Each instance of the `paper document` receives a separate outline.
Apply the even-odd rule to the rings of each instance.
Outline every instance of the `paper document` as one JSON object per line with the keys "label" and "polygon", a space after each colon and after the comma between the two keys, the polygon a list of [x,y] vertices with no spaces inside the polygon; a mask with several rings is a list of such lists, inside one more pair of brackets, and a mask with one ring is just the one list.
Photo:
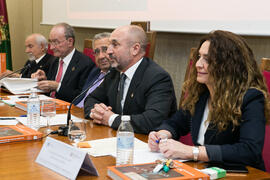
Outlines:
{"label": "paper document", "polygon": [[[90,141],[86,141],[90,144],[91,148],[82,148],[80,149],[89,152],[87,153],[95,157],[101,156],[105,156],[110,155],[115,156],[116,154],[116,137],[112,137],[114,138],[109,138],[99,139]],[[148,144],[136,138],[134,138],[134,149],[148,149]]]}
{"label": "paper document", "polygon": [[[52,118],[50,124],[51,126],[56,125],[66,125],[67,123],[67,114],[56,114],[56,116]],[[47,121],[46,117],[40,116],[40,127],[46,127],[47,125]],[[15,118],[19,120],[18,121],[25,125],[27,125],[27,117],[17,117]],[[81,122],[84,120],[82,119],[72,115],[71,117],[73,121],[80,122]]]}
{"label": "paper document", "polygon": [[36,89],[38,80],[37,79],[27,78],[5,78],[1,80],[1,86],[3,86],[11,92],[11,93],[16,94],[22,94],[31,93],[31,89],[34,88],[35,88],[37,92],[41,92],[43,91]]}
{"label": "paper document", "polygon": [[[7,97],[2,99],[0,97],[0,100],[3,102],[9,105],[14,106],[16,102],[21,101],[27,101],[29,96],[27,95],[13,95],[9,96],[5,96]],[[52,99],[51,97],[44,95],[38,95],[40,101],[41,100],[47,100]]]}
{"label": "paper document", "polygon": [[17,117],[0,117],[0,125],[16,125],[18,122]]}

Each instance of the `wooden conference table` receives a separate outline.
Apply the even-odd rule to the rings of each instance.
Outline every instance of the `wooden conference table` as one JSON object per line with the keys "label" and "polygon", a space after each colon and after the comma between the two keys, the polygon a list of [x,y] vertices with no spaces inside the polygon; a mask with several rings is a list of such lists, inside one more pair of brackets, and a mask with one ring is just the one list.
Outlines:
{"label": "wooden conference table", "polygon": [[[35,180],[48,179],[52,180],[55,179],[66,179],[66,178],[34,162],[40,151],[45,140],[45,138],[39,141],[15,142],[10,143],[0,144],[0,180],[13,179],[19,180],[24,179],[37,179]],[[88,179],[99,180],[110,179],[106,176],[107,174],[107,166],[115,165],[115,160],[112,156],[99,157],[95,158],[95,157],[90,156],[91,159],[98,171],[100,175],[99,177],[92,176],[88,174],[80,173],[77,179]],[[91,140],[112,137],[116,137],[116,131],[104,126],[97,125],[92,123],[90,120],[87,124],[87,140]],[[249,172],[248,174],[228,174],[226,178],[222,179],[247,179],[251,180],[258,179],[270,179],[270,174],[256,169],[248,166]],[[11,107],[3,103],[0,103],[0,116],[17,116],[22,115],[27,113],[21,110],[14,107]],[[73,115],[83,118],[83,110],[79,108],[75,108],[71,111]],[[50,135],[50,137],[57,139],[64,142],[69,143],[69,141],[67,137],[60,136],[56,135]],[[188,162],[188,164],[196,168],[200,169],[204,168],[204,163]],[[147,141],[147,135],[134,134],[139,140]],[[0,95],[6,95],[6,92],[0,92]],[[52,127],[56,129],[58,127]],[[65,113],[64,111],[60,113]]]}

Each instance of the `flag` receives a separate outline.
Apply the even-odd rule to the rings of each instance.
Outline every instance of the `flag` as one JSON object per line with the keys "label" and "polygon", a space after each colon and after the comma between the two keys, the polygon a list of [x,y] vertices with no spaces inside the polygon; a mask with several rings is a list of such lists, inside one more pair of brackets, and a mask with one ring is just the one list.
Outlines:
{"label": "flag", "polygon": [[8,21],[8,19],[6,5],[6,0],[0,0],[0,53],[6,53],[6,68],[10,70],[12,70],[11,49],[10,42],[9,26]]}

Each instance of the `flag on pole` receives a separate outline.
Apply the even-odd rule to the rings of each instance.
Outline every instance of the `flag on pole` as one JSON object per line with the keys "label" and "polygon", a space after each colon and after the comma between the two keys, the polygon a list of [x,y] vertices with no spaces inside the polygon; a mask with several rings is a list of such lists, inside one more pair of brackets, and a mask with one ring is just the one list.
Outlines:
{"label": "flag on pole", "polygon": [[6,53],[6,68],[10,70],[12,70],[11,49],[10,42],[9,26],[8,21],[8,20],[6,4],[6,0],[0,0],[0,53]]}

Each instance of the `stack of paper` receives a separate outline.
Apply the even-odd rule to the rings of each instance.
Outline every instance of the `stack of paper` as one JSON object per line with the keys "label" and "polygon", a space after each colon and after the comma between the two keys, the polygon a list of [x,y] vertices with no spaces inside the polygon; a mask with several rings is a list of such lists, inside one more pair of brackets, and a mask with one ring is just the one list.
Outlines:
{"label": "stack of paper", "polygon": [[36,92],[41,92],[43,91],[36,89],[38,80],[37,79],[27,78],[5,78],[1,80],[1,86],[3,86],[12,93],[15,94],[22,94],[31,93],[31,89],[35,88]]}

